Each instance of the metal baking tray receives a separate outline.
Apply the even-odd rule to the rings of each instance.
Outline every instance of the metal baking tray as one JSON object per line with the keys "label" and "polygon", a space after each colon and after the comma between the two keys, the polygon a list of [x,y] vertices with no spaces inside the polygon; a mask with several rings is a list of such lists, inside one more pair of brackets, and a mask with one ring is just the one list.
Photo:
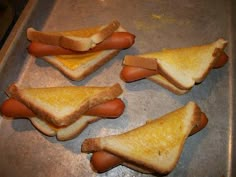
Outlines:
{"label": "metal baking tray", "polygon": [[[120,118],[113,120],[101,120],[88,126],[79,136],[72,140],[63,142],[57,141],[56,137],[47,137],[36,130],[27,119],[13,120],[7,120],[0,117],[0,177],[47,176],[52,177],[56,176],[65,177],[93,176],[104,177],[123,176],[127,177],[136,176],[153,176],[139,173],[122,166],[117,167],[103,174],[98,174],[92,171],[89,164],[89,155],[81,152],[81,144],[85,138],[115,134],[126,131],[145,123],[149,118],[155,118],[184,105],[189,101],[195,101],[208,116],[209,122],[205,129],[187,140],[181,157],[176,167],[168,176],[173,177],[197,177],[201,176],[208,177],[231,177],[236,176],[235,168],[236,163],[235,142],[235,80],[235,55],[233,50],[236,46],[235,36],[236,24],[235,15],[236,5],[235,1],[223,0],[188,0],[173,1],[169,0],[148,0],[144,1],[134,0],[65,0],[52,1],[44,0],[29,0],[27,5],[2,49],[0,53],[0,102],[6,99],[5,90],[10,83],[17,82],[26,86],[39,87],[69,85],[111,85],[116,82],[120,83],[124,91],[122,98],[126,105],[126,110]],[[66,78],[58,71],[45,62],[29,55],[26,49],[29,43],[26,38],[26,30],[29,26],[41,30],[67,30],[107,23],[114,19],[118,19],[124,28],[136,35],[136,41],[133,47],[122,51],[104,66],[81,82],[71,81]],[[230,42],[226,50],[230,60],[223,68],[212,70],[204,81],[196,86],[187,94],[180,96],[176,96],[158,85],[147,80],[126,84],[119,77],[123,57],[128,54],[136,54],[155,51],[165,48],[173,48],[206,43],[215,40],[221,36]]]}

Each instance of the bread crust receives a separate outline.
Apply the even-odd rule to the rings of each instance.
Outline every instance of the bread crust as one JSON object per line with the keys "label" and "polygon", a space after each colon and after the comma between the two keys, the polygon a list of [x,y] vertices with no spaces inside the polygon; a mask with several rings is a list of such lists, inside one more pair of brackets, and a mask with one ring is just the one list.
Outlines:
{"label": "bread crust", "polygon": [[59,33],[46,33],[48,32],[43,33],[34,29],[35,28],[28,28],[27,31],[27,36],[28,40],[35,41],[35,42],[39,42],[47,44],[54,45],[58,46],[60,43],[61,34]]}
{"label": "bread crust", "polygon": [[139,67],[152,70],[158,70],[158,68],[156,58],[140,57],[139,55],[138,57],[130,55],[126,55],[123,62],[124,65]]}
{"label": "bread crust", "polygon": [[92,36],[91,38],[94,43],[97,44],[101,42],[105,39],[111,35],[112,35],[113,32],[119,29],[120,25],[120,22],[117,20],[112,21],[110,24],[109,23],[106,27],[102,28],[100,32],[93,35]]}
{"label": "bread crust", "polygon": [[154,75],[147,78],[148,79],[158,84],[168,90],[177,95],[182,95],[190,91],[192,89],[181,89],[177,87],[174,85],[164,77],[160,74],[156,75]]}
{"label": "bread crust", "polygon": [[102,144],[101,138],[87,138],[89,139],[85,139],[82,144],[81,147],[81,152],[92,152],[104,150],[102,149],[104,148]]}
{"label": "bread crust", "polygon": [[54,126],[53,128],[53,125],[46,122],[36,117],[31,117],[29,118],[28,118],[31,122],[34,127],[38,130],[44,134],[48,136],[55,136],[57,134],[57,130]]}
{"label": "bread crust", "polygon": [[89,124],[97,121],[101,119],[101,118],[94,116],[81,116],[77,121],[70,125],[61,127],[57,127],[43,120],[36,117],[29,118],[34,127],[40,131],[42,133],[48,136],[56,136],[58,140],[63,141],[69,140],[74,138],[80,134],[88,125]]}
{"label": "bread crust", "polygon": [[[119,84],[114,84],[113,86],[109,87],[104,87],[104,90],[102,91],[98,94],[83,102],[81,106],[73,112],[70,113],[64,116],[59,118],[52,114],[52,112],[49,112],[42,107],[41,105],[37,105],[34,100],[29,100],[25,97],[24,92],[24,88],[18,88],[18,86],[14,84],[11,84],[6,92],[12,97],[16,99],[24,104],[36,114],[39,118],[56,126],[67,126],[73,123],[80,118],[80,116],[92,107],[105,102],[113,99],[119,96],[123,91]],[[79,87],[81,86],[76,86]]]}
{"label": "bread crust", "polygon": [[154,170],[146,168],[142,166],[135,164],[132,162],[128,163],[130,162],[126,162],[122,163],[122,165],[134,170],[144,174],[153,174],[156,172]]}
{"label": "bread crust", "polygon": [[87,51],[92,48],[96,46],[95,42],[94,44],[93,41],[89,38],[82,38],[66,36],[61,36],[59,46],[63,47],[64,48],[76,51]]}
{"label": "bread crust", "polygon": [[102,66],[109,61],[119,53],[119,50],[104,50],[102,54],[98,57],[93,59],[92,61],[88,62],[87,63],[80,66],[74,70],[72,70],[63,65],[61,62],[55,59],[56,56],[45,56],[41,58],[56,68],[63,74],[68,78],[72,80],[78,81],[82,80],[92,73],[99,69]]}

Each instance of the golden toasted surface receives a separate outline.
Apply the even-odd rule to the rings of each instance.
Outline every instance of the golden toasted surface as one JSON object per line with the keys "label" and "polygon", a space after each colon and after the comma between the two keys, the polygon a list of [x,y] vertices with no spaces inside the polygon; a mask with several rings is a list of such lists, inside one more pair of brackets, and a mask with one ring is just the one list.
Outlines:
{"label": "golden toasted surface", "polygon": [[163,61],[168,64],[172,66],[175,66],[176,69],[184,71],[190,74],[194,77],[198,72],[204,70],[209,67],[213,61],[213,56],[214,52],[217,47],[216,43],[211,43],[205,45],[189,47],[185,48],[170,49],[166,49],[158,52],[150,53],[142,55],[140,55],[144,57],[155,58],[159,60],[157,61]]}
{"label": "golden toasted surface", "polygon": [[90,53],[75,55],[61,55],[55,56],[55,59],[59,61],[66,67],[69,69],[74,70],[81,66],[82,65],[92,60],[98,56],[98,55],[102,53],[100,52],[92,52],[94,53]]}
{"label": "golden toasted surface", "polygon": [[30,99],[40,104],[42,104],[46,106],[50,109],[56,109],[59,114],[63,112],[64,112],[65,109],[70,110],[76,109],[79,106],[85,101],[91,97],[97,94],[102,91],[103,91],[103,88],[91,87],[64,87],[56,88],[53,87],[49,88],[28,88],[23,90],[21,93],[25,95],[26,99]]}
{"label": "golden toasted surface", "polygon": [[94,106],[105,102],[113,99],[117,97],[122,93],[122,89],[119,84],[115,84],[112,86],[103,87],[81,86],[54,87],[44,88],[20,88],[16,85],[12,84],[7,91],[10,96],[25,104],[28,107],[40,118],[49,122],[57,126],[65,126],[70,124],[74,122],[79,119],[81,115],[89,109]]}
{"label": "golden toasted surface", "polygon": [[[143,126],[126,133],[120,135],[115,137],[115,141],[120,142],[118,143],[127,145],[120,147],[125,151],[129,151],[132,156],[141,156],[145,153],[145,156],[156,156],[168,153],[172,149],[182,143],[182,142],[186,137],[186,123],[184,119],[188,116],[188,112],[185,108],[181,108],[181,109],[166,115],[160,118],[147,123]],[[133,143],[135,143],[135,147]]]}
{"label": "golden toasted surface", "polygon": [[101,26],[97,26],[97,27],[86,28],[78,30],[67,31],[61,32],[60,33],[61,35],[70,36],[79,37],[83,37],[85,38],[90,37],[96,33],[99,32],[102,27]]}
{"label": "golden toasted surface", "polygon": [[197,104],[193,102],[189,102],[188,104],[180,108],[161,117],[148,122],[142,126],[122,134],[98,138],[90,138],[85,140],[82,145],[82,152],[92,152],[97,151],[104,150],[120,157],[129,163],[133,163],[140,167],[144,167],[144,169],[148,169],[153,170],[160,173],[167,173],[171,171],[176,165],[183,149],[184,144],[186,139],[194,126],[196,126],[200,121],[201,111]]}
{"label": "golden toasted surface", "polygon": [[44,60],[52,65],[56,68],[63,74],[70,79],[78,81],[83,79],[98,69],[111,59],[120,52],[118,51],[120,50],[107,50],[96,53],[98,52],[91,54],[87,55],[84,59],[79,57],[78,60],[76,55],[73,55],[72,58],[63,56],[63,58],[58,59],[54,56],[46,56],[42,58]]}
{"label": "golden toasted surface", "polygon": [[[213,42],[203,45],[194,46],[182,48],[170,49],[166,49],[161,51],[148,53],[130,57],[131,56],[125,56],[123,64],[131,66],[141,67],[142,68],[158,70],[161,75],[165,77],[166,81],[157,77],[149,78],[153,81],[159,83],[175,93],[180,94],[184,93],[189,90],[197,83],[202,82],[213,67],[223,52],[228,42],[221,38]],[[171,83],[167,83],[167,81]]]}

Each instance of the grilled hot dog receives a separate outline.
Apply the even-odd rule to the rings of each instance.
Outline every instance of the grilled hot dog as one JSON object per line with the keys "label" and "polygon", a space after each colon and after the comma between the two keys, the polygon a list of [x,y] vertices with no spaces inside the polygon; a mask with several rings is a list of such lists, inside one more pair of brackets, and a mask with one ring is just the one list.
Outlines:
{"label": "grilled hot dog", "polygon": [[[121,99],[116,98],[116,99],[109,101],[99,105],[93,107],[86,112],[85,115],[97,116],[101,117],[114,118],[118,117],[123,113],[125,106]],[[1,114],[2,114],[7,117],[15,117],[13,118],[22,117],[34,117],[35,115],[31,110],[22,103],[13,98],[9,98],[3,102],[0,108]]]}
{"label": "grilled hot dog", "polygon": [[90,50],[85,52],[77,51],[75,51],[58,46],[49,45],[37,42],[31,42],[29,46],[28,47],[28,52],[33,55],[37,57],[41,57],[49,55],[63,55],[82,54],[88,52],[92,52],[104,50],[113,49],[125,49],[131,47],[134,43],[135,36],[132,34],[128,32],[114,32],[112,35],[100,43]]}

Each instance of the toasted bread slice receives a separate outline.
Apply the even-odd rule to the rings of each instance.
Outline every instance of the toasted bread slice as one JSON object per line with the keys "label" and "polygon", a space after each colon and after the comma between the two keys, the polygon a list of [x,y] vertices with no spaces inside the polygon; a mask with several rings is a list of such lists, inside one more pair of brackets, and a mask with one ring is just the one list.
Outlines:
{"label": "toasted bread slice", "polygon": [[[125,32],[126,30],[119,25],[121,24],[117,21],[110,22],[110,24],[103,26],[88,28],[75,31],[59,32],[41,32],[30,29],[28,29],[27,33],[29,39],[40,42],[47,43],[53,45],[59,45],[65,48],[68,48],[73,50],[82,51],[86,51],[95,46],[95,45],[111,35],[114,31]],[[121,51],[117,49],[111,49],[109,50],[104,50],[97,52],[90,52],[72,55],[67,55],[45,56],[40,58],[44,60],[56,68],[69,79],[78,81],[82,80],[90,74],[94,72],[115,56]],[[84,48],[77,48],[81,46]]]}
{"label": "toasted bread slice", "polygon": [[118,51],[120,50],[106,50],[102,51],[96,52],[91,53],[74,55],[70,55],[50,56],[46,56],[42,57],[42,59],[54,66],[56,68],[69,79],[78,81],[82,80],[90,74],[94,72],[111,59],[120,52]]}
{"label": "toasted bread slice", "polygon": [[[183,48],[171,49],[167,49],[157,52],[149,53],[138,56],[140,57],[138,60],[133,57],[126,57],[124,60],[124,64],[134,66],[157,70],[160,71],[161,75],[163,76],[176,87],[182,90],[187,90],[194,86],[195,83],[199,83],[204,80],[207,75],[214,65],[223,51],[228,42],[223,39],[219,39],[216,41],[208,44]],[[155,80],[152,77],[151,80]],[[145,62],[142,61],[145,60]]]}
{"label": "toasted bread slice", "polygon": [[146,78],[160,85],[170,91],[177,95],[181,95],[186,93],[190,91],[190,89],[181,89],[177,87],[173,84],[170,82],[164,77],[160,74],[155,74],[157,75],[154,75]]}
{"label": "toasted bread slice", "polygon": [[88,125],[88,124],[96,121],[100,119],[99,117],[93,116],[88,116],[82,115],[80,118],[70,125],[63,127],[57,127],[43,120],[36,117],[33,117],[29,118],[32,123],[39,131],[48,136],[56,136],[58,140],[59,140],[63,141],[72,139],[79,135]]}
{"label": "toasted bread slice", "polygon": [[109,87],[103,87],[81,86],[53,87],[45,88],[21,88],[14,84],[13,84],[8,88],[7,92],[11,97],[17,99],[28,107],[40,118],[56,126],[67,126],[73,123],[80,118],[80,116],[92,107],[105,102],[113,99],[117,97],[122,93],[122,89],[119,84],[115,84]]}
{"label": "toasted bread slice", "polygon": [[82,152],[92,152],[97,151],[104,150],[120,157],[129,163],[133,163],[136,170],[143,166],[144,170],[139,170],[143,172],[147,169],[155,171],[162,174],[166,174],[173,170],[177,163],[180,157],[186,139],[194,126],[198,125],[200,121],[201,117],[201,111],[197,104],[193,102],[189,102],[188,104],[182,107],[159,118],[151,121],[142,126],[119,135],[114,135],[105,137],[97,138],[90,138],[85,140],[82,145]]}
{"label": "toasted bread slice", "polygon": [[110,24],[97,26],[96,27],[86,28],[75,30],[70,31],[54,32],[44,32],[38,31],[33,28],[28,28],[27,31],[27,38],[32,41],[44,43],[46,44],[60,46],[69,49],[77,51],[86,51],[94,47],[99,43],[111,35],[114,31],[118,31],[121,29],[120,24],[117,20],[113,20]]}

